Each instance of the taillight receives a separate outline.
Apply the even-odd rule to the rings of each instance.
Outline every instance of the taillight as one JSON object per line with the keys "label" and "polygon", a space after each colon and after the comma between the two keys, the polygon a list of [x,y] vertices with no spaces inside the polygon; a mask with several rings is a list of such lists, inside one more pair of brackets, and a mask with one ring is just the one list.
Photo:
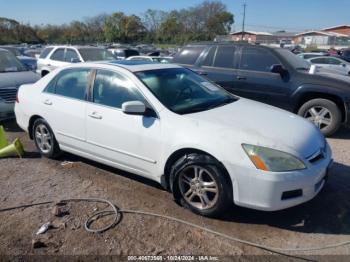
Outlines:
{"label": "taillight", "polygon": [[20,92],[17,92],[16,97],[16,103],[19,103],[18,93]]}

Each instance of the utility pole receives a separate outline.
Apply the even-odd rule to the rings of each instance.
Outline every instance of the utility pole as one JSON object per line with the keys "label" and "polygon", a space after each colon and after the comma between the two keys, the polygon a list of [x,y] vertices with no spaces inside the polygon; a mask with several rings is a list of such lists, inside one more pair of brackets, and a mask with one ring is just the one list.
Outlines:
{"label": "utility pole", "polygon": [[247,5],[245,0],[243,6],[244,7],[243,18],[242,29],[242,33],[241,40],[243,41],[245,33],[245,21],[246,11],[246,7]]}

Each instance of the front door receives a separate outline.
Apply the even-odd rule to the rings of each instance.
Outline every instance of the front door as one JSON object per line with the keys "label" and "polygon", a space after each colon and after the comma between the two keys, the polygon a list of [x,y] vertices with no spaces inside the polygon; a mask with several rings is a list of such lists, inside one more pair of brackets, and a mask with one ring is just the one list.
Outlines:
{"label": "front door", "polygon": [[237,70],[237,75],[234,80],[235,82],[233,86],[234,92],[241,96],[289,110],[291,109],[288,99],[290,90],[290,82],[288,77],[283,78],[280,74],[274,73],[271,72],[271,66],[277,64],[281,64],[278,58],[272,54],[269,50],[257,47],[252,47],[243,47],[242,50],[239,65],[239,70]]}
{"label": "front door", "polygon": [[87,142],[89,153],[93,154],[104,161],[117,167],[140,175],[151,177],[161,154],[160,134],[161,130],[160,122],[157,117],[149,117],[141,115],[133,115],[125,114],[121,109],[123,103],[130,101],[142,101],[147,105],[146,101],[129,79],[120,73],[104,70],[97,70],[93,86],[91,102],[87,105],[86,116]]}

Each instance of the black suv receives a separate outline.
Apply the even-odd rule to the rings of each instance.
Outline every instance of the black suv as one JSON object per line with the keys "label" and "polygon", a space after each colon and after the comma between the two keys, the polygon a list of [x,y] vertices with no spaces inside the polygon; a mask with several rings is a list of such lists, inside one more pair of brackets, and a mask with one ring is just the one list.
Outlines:
{"label": "black suv", "polygon": [[286,49],[247,44],[219,43],[198,43],[185,46],[174,58],[173,62],[184,66],[210,79],[234,94],[273,105],[298,114],[314,122],[321,130],[323,134],[328,136],[337,131],[341,124],[346,123],[350,116],[350,78],[333,78],[325,75],[309,73],[310,64]]}

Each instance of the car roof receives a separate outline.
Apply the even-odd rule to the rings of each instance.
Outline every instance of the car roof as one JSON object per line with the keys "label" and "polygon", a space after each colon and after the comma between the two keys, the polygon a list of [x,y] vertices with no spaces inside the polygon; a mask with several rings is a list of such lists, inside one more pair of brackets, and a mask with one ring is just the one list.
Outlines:
{"label": "car roof", "polygon": [[83,49],[87,49],[85,48],[92,49],[106,49],[102,47],[89,46],[79,45],[51,45],[53,46],[48,46],[44,48],[68,48]]}
{"label": "car roof", "polygon": [[177,68],[181,68],[183,67],[173,64],[168,64],[156,63],[149,61],[128,60],[115,60],[117,61],[99,62],[98,64],[112,65],[121,67],[128,70],[132,72],[145,71],[149,70],[164,69]]}

